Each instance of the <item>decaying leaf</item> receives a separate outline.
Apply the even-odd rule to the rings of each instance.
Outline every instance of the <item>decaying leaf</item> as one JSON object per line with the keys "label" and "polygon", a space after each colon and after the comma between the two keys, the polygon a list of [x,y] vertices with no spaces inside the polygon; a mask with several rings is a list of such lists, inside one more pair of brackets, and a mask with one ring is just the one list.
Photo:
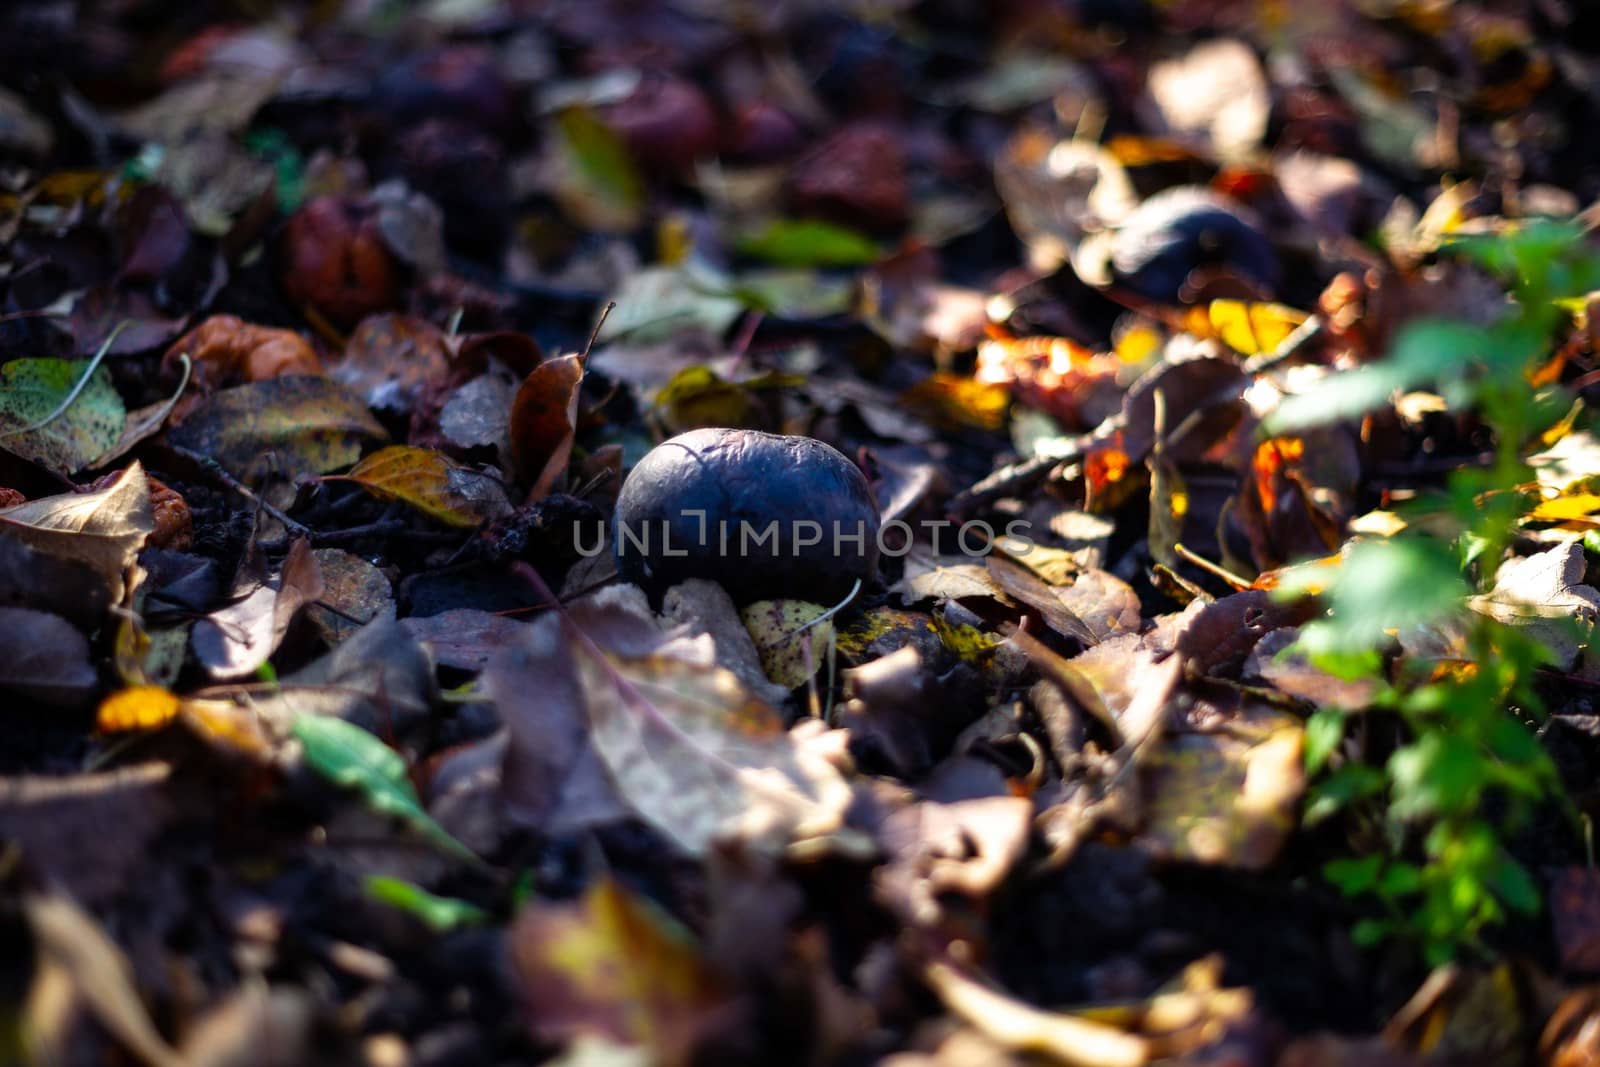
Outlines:
{"label": "decaying leaf", "polygon": [[354,464],[365,446],[385,441],[388,435],[355,394],[327,377],[287,376],[225,389],[211,396],[167,434],[173,444],[213,459],[242,481],[256,483],[273,474],[288,478],[329,473]]}
{"label": "decaying leaf", "polygon": [[[128,414],[105,366],[57,359],[17,359],[0,366],[0,446],[61,475],[70,475],[89,467],[118,443]],[[86,372],[90,379],[79,389],[79,381]]]}
{"label": "decaying leaf", "polygon": [[512,509],[498,481],[488,474],[468,468],[437,452],[405,445],[391,445],[368,456],[343,476],[384,497],[399,500],[447,525],[464,528],[472,528],[510,513]]}
{"label": "decaying leaf", "polygon": [[832,623],[823,619],[828,609],[824,606],[796,600],[769,600],[752,603],[741,610],[740,616],[756,645],[766,677],[787,690],[807,683],[824,664],[833,635]]}
{"label": "decaying leaf", "polygon": [[509,935],[512,970],[527,1000],[530,1024],[541,1039],[565,1042],[589,1034],[643,1049],[653,1062],[668,1067],[688,1063],[695,1042],[724,1004],[716,979],[690,934],[668,915],[609,876],[597,880],[576,903],[534,902],[521,911]]}

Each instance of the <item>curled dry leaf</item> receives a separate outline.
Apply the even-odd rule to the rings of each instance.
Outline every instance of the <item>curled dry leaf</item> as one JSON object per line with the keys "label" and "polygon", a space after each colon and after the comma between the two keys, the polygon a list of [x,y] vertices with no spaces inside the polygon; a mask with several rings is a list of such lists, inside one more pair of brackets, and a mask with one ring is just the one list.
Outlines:
{"label": "curled dry leaf", "polygon": [[127,579],[139,550],[155,528],[149,480],[137,461],[100,491],[44,497],[0,512],[0,530],[42,552],[90,565],[105,579],[114,602],[120,602],[130,584]]}
{"label": "curled dry leaf", "polygon": [[548,360],[534,368],[523,381],[513,401],[510,418],[511,449],[519,474],[531,486],[530,499],[537,499],[547,495],[565,469],[571,452],[577,421],[580,384],[584,374],[583,360],[577,355],[567,355]]}
{"label": "curled dry leaf", "polygon": [[924,978],[950,1011],[999,1044],[1012,1051],[1038,1054],[1067,1067],[1142,1067],[1150,1058],[1149,1043],[1143,1038],[1097,1022],[1036,1008],[997,990],[946,958],[929,961],[924,970]]}
{"label": "curled dry leaf", "polygon": [[248,583],[244,596],[196,623],[190,639],[196,658],[214,679],[231,680],[251,674],[263,665],[282,642],[297,612],[321,596],[324,588],[322,574],[307,539],[294,541],[275,580]]}
{"label": "curled dry leaf", "polygon": [[[110,1033],[148,1067],[185,1067],[185,1061],[160,1035],[141,1000],[126,956],[89,914],[63,894],[26,893],[22,899],[22,909],[38,947],[41,963],[30,998],[31,1005],[40,1005],[60,996],[79,998]],[[54,1062],[61,1049],[34,1048],[30,1051],[44,1062]],[[36,1040],[55,1027],[27,1028]],[[52,985],[48,994],[40,988]]]}
{"label": "curled dry leaf", "polygon": [[199,389],[208,391],[226,385],[261,381],[285,375],[321,375],[324,367],[310,344],[299,334],[291,330],[254,325],[232,315],[213,315],[173,343],[163,358],[163,369],[170,375],[175,374],[180,355],[188,355],[194,365],[194,383]]}
{"label": "curled dry leaf", "polygon": [[1600,612],[1600,591],[1582,581],[1587,567],[1583,545],[1574,541],[1525,558],[1513,560],[1500,567],[1492,593],[1472,597],[1469,603],[1474,610],[1526,631],[1549,648],[1559,665],[1567,666],[1584,646]]}

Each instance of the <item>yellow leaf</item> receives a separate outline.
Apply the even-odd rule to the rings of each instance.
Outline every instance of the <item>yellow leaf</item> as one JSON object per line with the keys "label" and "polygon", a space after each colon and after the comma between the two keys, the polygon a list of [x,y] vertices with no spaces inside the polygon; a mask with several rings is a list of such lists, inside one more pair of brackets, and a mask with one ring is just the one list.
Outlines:
{"label": "yellow leaf", "polygon": [[1185,323],[1187,329],[1198,336],[1219,340],[1241,354],[1249,356],[1272,352],[1306,320],[1306,314],[1280,304],[1247,302],[1233,299],[1217,299],[1204,306],[1191,309]]}
{"label": "yellow leaf", "polygon": [[108,733],[120,732],[151,731],[164,727],[177,716],[181,703],[177,696],[162,687],[141,685],[124,689],[106,698],[100,706],[97,717],[97,726],[100,731]]}
{"label": "yellow leaf", "polygon": [[1577,493],[1544,501],[1531,510],[1526,517],[1528,521],[1551,522],[1566,522],[1592,518],[1596,512],[1600,512],[1600,495],[1588,493]]}
{"label": "yellow leaf", "polygon": [[1004,427],[1010,400],[1010,392],[1005,386],[948,373],[938,372],[906,391],[901,397],[902,401],[942,425],[988,430],[997,430]]}
{"label": "yellow leaf", "polygon": [[404,445],[385,447],[361,461],[344,477],[383,497],[399,500],[447,525],[470,528],[507,514],[512,510],[499,483],[488,475],[466,468],[438,452]]}
{"label": "yellow leaf", "polygon": [[798,600],[767,600],[753,603],[741,610],[740,616],[756,645],[764,672],[771,681],[789,690],[808,682],[825,659],[833,630],[830,622],[814,623],[828,611],[824,606]]}

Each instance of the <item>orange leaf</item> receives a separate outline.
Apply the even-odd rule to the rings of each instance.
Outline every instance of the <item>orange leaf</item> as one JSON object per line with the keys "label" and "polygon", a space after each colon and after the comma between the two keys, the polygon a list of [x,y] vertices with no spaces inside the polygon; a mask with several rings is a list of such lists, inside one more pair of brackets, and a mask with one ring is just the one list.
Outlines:
{"label": "orange leaf", "polygon": [[531,482],[530,499],[538,499],[548,494],[568,464],[576,427],[580,386],[584,375],[584,365],[579,355],[567,355],[545,361],[534,368],[520,386],[512,405],[510,420],[510,435],[513,457],[521,477]]}
{"label": "orange leaf", "polygon": [[145,685],[127,688],[108,697],[101,703],[97,716],[97,729],[107,733],[157,730],[176,718],[180,708],[180,699],[165,688]]}

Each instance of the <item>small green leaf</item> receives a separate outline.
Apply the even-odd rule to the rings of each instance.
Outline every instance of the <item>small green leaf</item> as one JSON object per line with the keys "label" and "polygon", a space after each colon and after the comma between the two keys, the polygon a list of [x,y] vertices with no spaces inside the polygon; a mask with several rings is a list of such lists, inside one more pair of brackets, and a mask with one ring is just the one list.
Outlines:
{"label": "small green leaf", "polygon": [[407,912],[436,932],[447,932],[462,926],[481,924],[488,919],[488,913],[476,906],[460,900],[438,896],[402,879],[374,874],[365,879],[362,889],[369,898]]}
{"label": "small green leaf", "polygon": [[335,784],[360,791],[374,810],[397,817],[409,823],[442,849],[456,855],[476,859],[475,855],[446,831],[423,810],[407,775],[403,758],[371,733],[337,717],[302,713],[294,720],[293,735],[302,743],[306,764]]}
{"label": "small green leaf", "polygon": [[1377,886],[1383,860],[1381,856],[1373,855],[1359,858],[1342,858],[1328,862],[1323,869],[1324,876],[1340,888],[1346,895],[1353,896],[1370,891]]}
{"label": "small green leaf", "polygon": [[1305,765],[1308,773],[1314,773],[1320,769],[1344,737],[1345,714],[1337,709],[1325,708],[1314,713],[1307,721],[1305,732]]}
{"label": "small green leaf", "polygon": [[853,230],[820,220],[775,219],[761,230],[740,237],[736,246],[741,253],[781,265],[797,267],[846,267],[864,265],[875,261],[881,254],[877,244],[869,238]]}

